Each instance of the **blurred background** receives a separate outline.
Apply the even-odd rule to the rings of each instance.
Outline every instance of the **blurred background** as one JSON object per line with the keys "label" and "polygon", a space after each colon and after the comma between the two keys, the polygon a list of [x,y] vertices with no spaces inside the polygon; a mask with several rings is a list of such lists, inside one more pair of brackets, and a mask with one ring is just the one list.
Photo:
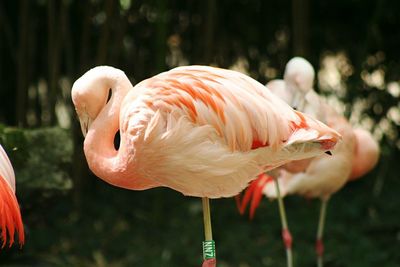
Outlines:
{"label": "blurred background", "polygon": [[[333,197],[329,205],[326,230],[326,266],[388,266],[400,266],[400,194],[399,160],[400,92],[400,2],[392,0],[345,0],[327,1],[287,0],[279,1],[245,0],[166,1],[100,0],[81,1],[73,0],[0,1],[0,142],[8,152],[16,171],[17,191],[26,231],[26,245],[20,250],[18,246],[0,251],[0,266],[199,266],[201,262],[201,244],[203,237],[201,199],[185,197],[169,189],[161,188],[138,192],[113,187],[98,179],[88,170],[82,150],[83,139],[70,97],[71,84],[86,71],[97,65],[108,64],[124,70],[134,84],[153,75],[179,65],[204,64],[234,69],[245,73],[262,83],[282,77],[285,65],[292,56],[303,56],[313,64],[317,74],[316,90],[327,97],[330,104],[347,116],[353,125],[370,130],[381,145],[381,159],[375,170],[362,179],[350,183]],[[285,266],[285,255],[281,240],[277,203],[263,200],[254,220],[239,216],[233,199],[212,200],[212,217],[219,267]],[[293,196],[286,199],[289,221],[294,238],[295,262],[297,266],[314,266],[314,240],[320,202]]]}

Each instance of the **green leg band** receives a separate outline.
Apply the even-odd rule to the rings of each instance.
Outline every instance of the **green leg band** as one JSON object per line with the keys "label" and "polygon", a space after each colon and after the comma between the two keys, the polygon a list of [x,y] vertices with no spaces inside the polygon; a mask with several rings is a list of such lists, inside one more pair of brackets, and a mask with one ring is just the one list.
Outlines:
{"label": "green leg band", "polygon": [[203,259],[205,260],[209,259],[216,258],[215,247],[215,242],[212,240],[206,240],[208,241],[203,241]]}

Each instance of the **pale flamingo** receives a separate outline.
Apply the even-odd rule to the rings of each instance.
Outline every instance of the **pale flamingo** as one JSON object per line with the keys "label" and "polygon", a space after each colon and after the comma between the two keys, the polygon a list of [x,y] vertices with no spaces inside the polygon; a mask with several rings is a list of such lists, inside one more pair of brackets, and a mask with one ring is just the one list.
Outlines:
{"label": "pale flamingo", "polygon": [[291,106],[296,109],[302,111],[303,107],[305,103],[305,96],[309,91],[313,89],[313,86],[315,74],[314,68],[312,66],[308,61],[301,57],[295,57],[288,61],[285,67],[284,76],[284,80],[272,80],[266,85],[274,94],[278,96]]}
{"label": "pale flamingo", "polygon": [[[322,100],[315,92],[312,88],[314,83],[315,72],[312,66],[306,59],[299,57],[295,57],[290,60],[285,67],[284,80],[275,80],[271,81],[266,85],[271,91],[293,107],[300,111],[310,115],[336,129],[339,130],[328,123],[328,118],[333,119],[345,120],[345,118],[339,115]],[[374,140],[369,132],[361,130],[353,130],[354,138],[358,140],[352,142],[356,150],[353,157],[352,170],[349,179],[355,179],[369,172],[377,163],[379,156],[379,147],[376,141]],[[286,164],[284,168],[290,172],[295,173],[304,172],[313,159],[309,158],[307,159]],[[276,184],[278,202],[280,206],[281,216],[283,219],[283,225],[288,229],[283,202],[279,194],[279,184]],[[292,241],[289,229],[286,234],[288,237],[291,245]],[[321,255],[317,261],[322,262],[322,254],[319,249],[317,253]],[[340,185],[344,178],[337,180],[337,185]],[[336,160],[333,160],[331,168],[333,169]],[[323,203],[321,209],[326,208],[326,204]],[[347,173],[347,170],[342,169],[341,173]],[[348,140],[350,143],[350,138],[343,138]],[[322,242],[320,245],[316,247],[322,247]],[[351,127],[347,122],[347,127]],[[249,211],[254,212],[254,208]],[[326,158],[328,156],[321,156]]]}
{"label": "pale flamingo", "polygon": [[10,248],[14,242],[14,236],[17,231],[18,235],[18,240],[21,246],[24,244],[24,232],[22,220],[18,203],[17,199],[15,195],[15,178],[14,171],[11,164],[9,159],[5,151],[0,144],[0,224],[2,244],[3,249],[7,243],[7,238]]}
{"label": "pale flamingo", "polygon": [[[306,113],[310,112],[309,107],[311,106],[307,104],[307,110],[305,110],[306,106],[306,95],[312,90],[314,81],[315,73],[314,69],[308,61],[301,57],[294,57],[286,63],[283,80],[278,79],[270,81],[266,86],[270,91],[290,105],[293,108]],[[279,185],[276,179],[273,179],[276,187],[279,210],[282,226],[282,238],[285,246],[287,258],[287,264],[289,267],[293,266],[292,251],[292,238],[286,217],[284,202],[279,193]],[[257,184],[259,187],[271,180],[266,176],[260,175],[264,178],[260,178],[257,182],[252,184],[247,191],[241,205],[240,202],[240,195],[236,196],[237,204],[241,213],[243,213],[245,207],[250,199],[251,195]],[[296,169],[305,167],[310,163],[310,157],[294,164],[289,163],[285,166],[288,168],[291,167]],[[252,219],[255,209],[254,204],[258,202],[262,197],[261,193],[258,189],[258,195],[253,200],[250,209],[250,216]],[[319,108],[317,104],[320,99],[313,99],[313,107]],[[315,114],[312,110],[310,114]]]}
{"label": "pale flamingo", "polygon": [[[266,174],[261,175],[250,185],[240,205],[240,212],[243,213],[248,202],[252,199],[250,211],[250,216],[252,217],[263,193],[270,198],[277,198],[280,202],[282,197],[291,194],[299,194],[309,198],[320,198],[322,202],[317,234],[316,251],[318,257],[317,262],[318,266],[322,266],[323,248],[323,244],[322,239],[325,220],[327,203],[331,195],[343,187],[348,180],[364,175],[376,165],[379,155],[379,148],[376,142],[368,132],[360,129],[354,130],[345,118],[337,113],[328,105],[321,100],[315,92],[312,90],[307,93],[303,108],[307,112],[324,121],[331,127],[339,132],[343,136],[343,141],[337,145],[331,156],[323,155],[310,159],[292,162],[287,164],[281,168],[274,175],[279,176],[274,179]],[[286,246],[291,246],[292,240],[289,230],[285,242]],[[285,212],[280,205],[281,218],[284,222],[286,219]],[[283,88],[281,84],[275,83],[280,88],[273,88],[278,91]],[[279,182],[274,185],[269,182],[273,180]],[[284,223],[287,230],[287,222]]]}
{"label": "pale flamingo", "polygon": [[[112,185],[134,190],[142,190],[160,186],[168,187],[190,196],[202,197],[206,238],[205,254],[210,253],[214,257],[213,250],[208,198],[230,197],[239,193],[261,172],[270,170],[292,160],[301,159],[315,156],[332,149],[340,137],[338,133],[320,122],[292,109],[283,101],[265,89],[263,85],[243,74],[233,71],[203,66],[193,66],[181,67],[165,72],[143,81],[133,87],[122,71],[111,67],[103,66],[90,70],[75,82],[72,89],[72,98],[85,136],[84,150],[90,169],[99,177]],[[118,151],[114,147],[114,137],[118,130],[120,134],[120,143]],[[110,91],[112,97],[108,100]]]}

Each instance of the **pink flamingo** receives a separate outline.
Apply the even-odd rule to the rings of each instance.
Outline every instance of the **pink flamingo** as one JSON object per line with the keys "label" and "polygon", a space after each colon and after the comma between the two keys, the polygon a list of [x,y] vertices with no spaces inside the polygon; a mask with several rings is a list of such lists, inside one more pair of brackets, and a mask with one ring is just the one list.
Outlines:
{"label": "pink flamingo", "polygon": [[[310,161],[293,162],[281,168],[276,179],[264,173],[251,183],[246,192],[240,207],[241,214],[243,213],[247,204],[251,199],[250,217],[252,218],[263,194],[270,198],[278,198],[278,192],[277,187],[269,183],[274,180],[278,180],[280,190],[279,193],[281,197],[292,194],[298,194],[310,198],[320,198],[322,202],[320,212],[316,241],[317,265],[322,266],[324,248],[322,240],[326,215],[327,204],[330,196],[336,192],[348,182],[361,177],[366,174],[376,166],[379,156],[379,146],[368,131],[357,129],[353,131],[353,141],[346,141],[346,136],[343,134],[343,142],[339,143],[332,156],[323,156],[317,157]],[[349,156],[349,149],[342,147],[347,143],[353,150],[353,155]],[[285,245],[288,241],[292,242],[291,236],[287,236],[285,241]],[[289,171],[286,168],[297,171],[293,172]]]}
{"label": "pink flamingo", "polygon": [[353,158],[352,169],[351,174],[348,181],[352,181],[359,178],[363,176],[372,170],[376,165],[378,163],[380,151],[378,144],[369,132],[362,129],[353,129],[356,138],[355,155]]}
{"label": "pink flamingo", "polygon": [[[312,89],[300,91],[304,100],[299,101],[301,110],[323,121],[336,130],[343,136],[343,142],[337,145],[333,155],[329,156],[323,155],[315,158],[292,162],[287,164],[279,171],[273,174],[280,179],[273,179],[267,175],[260,175],[258,179],[251,184],[244,197],[239,209],[242,214],[251,197],[250,217],[254,216],[255,210],[261,198],[262,192],[268,197],[278,199],[283,230],[283,238],[287,250],[291,249],[292,239],[289,231],[282,199],[287,194],[299,194],[308,197],[321,198],[322,202],[317,235],[316,250],[318,258],[318,266],[322,266],[323,246],[322,238],[328,200],[332,194],[338,191],[351,177],[359,177],[369,171],[376,165],[379,155],[379,148],[376,142],[369,133],[363,130],[354,130],[344,117],[337,114],[334,110],[321,100]],[[275,80],[267,84],[268,88],[286,101],[292,101],[292,91],[288,90],[286,78],[285,81]],[[307,71],[302,73],[303,84],[313,85],[314,71],[310,71],[311,64],[308,63]],[[299,64],[290,61],[292,69],[300,69],[306,65],[304,60]],[[274,180],[278,183],[273,185],[269,182]],[[294,70],[291,77],[296,77]]]}
{"label": "pink flamingo", "polygon": [[9,247],[11,247],[14,242],[14,236],[16,231],[18,234],[18,239],[21,246],[24,244],[24,232],[22,220],[18,203],[17,199],[15,195],[15,177],[13,168],[7,155],[2,146],[0,144],[0,224],[2,243],[2,248],[4,248],[7,243],[7,237],[9,240]]}
{"label": "pink flamingo", "polygon": [[[300,111],[307,113],[315,114],[314,110],[310,110],[311,105],[305,105],[307,101],[306,97],[313,87],[315,72],[311,64],[303,58],[299,57],[293,57],[286,65],[283,80],[271,80],[266,86],[270,91],[294,108]],[[274,181],[276,186],[279,211],[282,227],[282,238],[286,249],[287,263],[288,267],[293,266],[292,251],[292,242],[293,242],[286,217],[284,202],[279,192],[279,185],[276,179],[265,175],[261,174],[259,179],[248,188],[241,204],[240,195],[236,196],[236,200],[240,213],[243,214],[245,208],[256,188],[262,188],[268,181]],[[285,164],[286,168],[293,168],[297,169],[306,167],[310,162],[310,157],[301,161],[296,161],[296,163],[291,163]],[[253,199],[250,208],[250,218],[252,218],[256,209],[256,205],[261,199],[262,195],[260,190],[257,190],[258,194]],[[312,107],[319,108],[319,97],[312,99]],[[326,117],[321,116],[320,120]]]}
{"label": "pink flamingo", "polygon": [[279,79],[270,81],[266,86],[276,95],[278,96],[287,103],[294,108],[303,112],[305,101],[305,97],[310,90],[312,90],[314,81],[315,73],[314,69],[308,61],[301,57],[295,57],[288,61],[286,65],[284,73],[284,79],[279,81]]}
{"label": "pink flamingo", "polygon": [[[270,170],[290,161],[316,156],[332,149],[340,137],[338,133],[320,122],[292,109],[283,101],[266,90],[264,86],[244,74],[233,71],[203,66],[190,66],[176,68],[143,81],[133,87],[124,73],[112,67],[102,66],[90,70],[75,82],[72,89],[72,98],[85,136],[84,151],[90,169],[100,178],[113,185],[134,190],[141,190],[162,186],[171,188],[184,194],[203,198],[203,207],[206,243],[204,247],[205,259],[211,258],[212,265],[216,265],[209,209],[209,198],[229,197],[237,194],[261,172]],[[119,149],[114,149],[114,137],[119,130],[121,139]],[[210,260],[203,263],[210,266]]]}

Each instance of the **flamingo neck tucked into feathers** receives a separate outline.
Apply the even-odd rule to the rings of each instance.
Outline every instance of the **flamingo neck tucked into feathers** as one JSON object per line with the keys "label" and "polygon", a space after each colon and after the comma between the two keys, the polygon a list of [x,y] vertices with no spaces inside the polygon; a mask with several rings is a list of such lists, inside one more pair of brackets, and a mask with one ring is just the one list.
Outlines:
{"label": "flamingo neck tucked into feathers", "polygon": [[[126,171],[128,164],[128,157],[123,155],[128,155],[125,151],[128,146],[124,144],[126,141],[123,134],[121,134],[121,143],[118,151],[114,146],[114,138],[120,127],[119,123],[120,109],[121,104],[128,90],[123,90],[121,85],[116,85],[112,87],[113,92],[112,97],[93,122],[88,132],[84,142],[84,149],[90,169],[99,177],[111,184],[124,187],[123,182],[127,172]],[[130,86],[129,80],[125,81],[126,86]]]}

